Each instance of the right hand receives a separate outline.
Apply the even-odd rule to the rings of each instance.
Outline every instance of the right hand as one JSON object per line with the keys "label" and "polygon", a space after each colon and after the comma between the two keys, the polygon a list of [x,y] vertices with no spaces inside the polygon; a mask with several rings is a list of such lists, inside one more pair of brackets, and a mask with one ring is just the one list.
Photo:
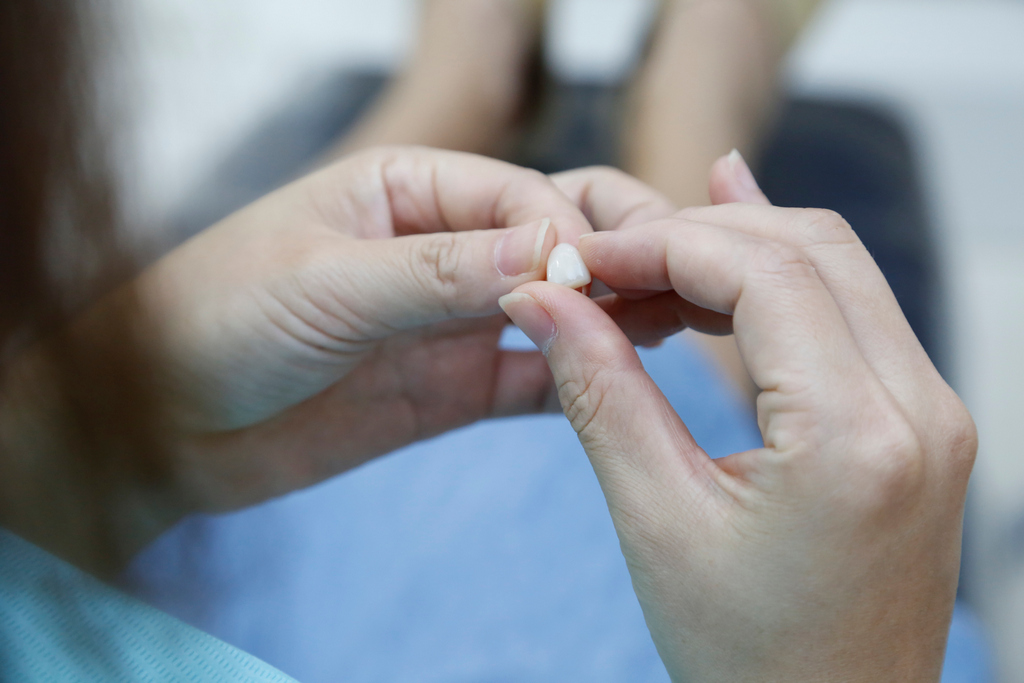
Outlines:
{"label": "right hand", "polygon": [[957,584],[964,498],[977,446],[976,430],[964,406],[938,374],[912,332],[884,278],[849,226],[832,212],[770,207],[756,188],[739,182],[738,169],[722,159],[713,172],[712,197],[756,203],[685,210],[669,219],[582,239],[580,250],[594,276],[617,290],[679,297],[705,312],[689,316],[694,326],[729,315],[746,366],[761,390],[757,413],[765,447],[714,461],[700,448],[642,366],[631,344],[600,307],[576,292],[541,282],[526,284],[501,301],[506,312],[546,353],[565,413],[577,431],[602,485],[647,622],[670,675],[677,681],[938,681]]}
{"label": "right hand", "polygon": [[[606,230],[669,215],[675,210],[663,199],[652,201],[645,186],[616,172],[595,169],[550,177],[484,157],[421,148],[391,147],[355,154],[264,197],[189,241],[146,270],[132,286],[115,291],[80,315],[67,331],[78,347],[141,350],[110,331],[132,327],[155,353],[124,364],[149,381],[156,438],[133,450],[105,448],[118,458],[94,480],[67,469],[71,458],[62,415],[48,403],[46,349],[34,346],[21,355],[5,378],[0,404],[12,399],[20,408],[0,415],[0,452],[19,449],[25,458],[0,458],[0,501],[19,500],[3,511],[3,522],[32,540],[93,571],[108,572],[185,513],[233,509],[305,487],[402,446],[483,419],[558,408],[550,371],[541,353],[500,349],[499,340],[507,322],[497,300],[520,284],[543,277],[548,254],[558,241],[572,244],[592,228],[584,213]],[[639,342],[655,340],[678,329],[679,318],[670,308],[616,307],[612,302],[608,313]],[[136,405],[118,411],[98,401],[92,388],[114,382],[105,363],[81,363],[74,380],[98,414],[117,418],[109,433],[121,435],[125,415],[147,414]],[[7,467],[18,460],[32,467]]]}

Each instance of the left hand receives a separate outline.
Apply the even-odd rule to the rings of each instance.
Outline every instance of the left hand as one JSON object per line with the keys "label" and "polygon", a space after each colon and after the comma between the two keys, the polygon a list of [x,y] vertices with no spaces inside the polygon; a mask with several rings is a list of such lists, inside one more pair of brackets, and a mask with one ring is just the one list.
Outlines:
{"label": "left hand", "polygon": [[[673,207],[622,173],[600,169],[565,174],[552,180],[536,172],[472,155],[413,148],[390,148],[358,154],[276,192],[224,220],[157,263],[139,281],[144,303],[155,321],[161,387],[171,397],[172,423],[180,442],[173,455],[187,509],[219,510],[238,507],[304,487],[402,446],[484,418],[558,409],[550,373],[540,353],[498,350],[498,340],[507,321],[497,304],[498,298],[524,283],[542,278],[547,255],[557,242],[573,243],[592,228],[580,206],[602,227],[611,228],[668,215]],[[639,338],[653,339],[679,327],[672,312],[655,320],[631,310],[619,322]],[[550,219],[550,229],[538,241],[543,219]]]}

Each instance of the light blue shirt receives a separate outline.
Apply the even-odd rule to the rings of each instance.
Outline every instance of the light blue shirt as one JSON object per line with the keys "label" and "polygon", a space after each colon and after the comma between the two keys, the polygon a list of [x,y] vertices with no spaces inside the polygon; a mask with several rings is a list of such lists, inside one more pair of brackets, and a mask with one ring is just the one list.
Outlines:
{"label": "light blue shirt", "polygon": [[[306,683],[337,681],[495,682],[546,683],[583,680],[593,683],[664,682],[669,679],[647,631],[597,479],[572,429],[562,416],[538,416],[483,423],[410,447],[311,489],[231,515],[193,517],[141,555],[125,578],[126,585],[148,601],[264,659]],[[763,445],[754,418],[743,400],[731,393],[707,359],[688,343],[676,337],[657,350],[640,350],[644,363],[701,445],[714,457]],[[959,611],[947,661],[946,683],[987,681],[987,656],[976,624]]]}
{"label": "light blue shirt", "polygon": [[0,528],[0,680],[22,683],[45,682],[133,683],[142,681],[209,682],[249,681],[264,683],[286,683],[294,680],[248,654],[136,600],[69,565],[6,530]]}

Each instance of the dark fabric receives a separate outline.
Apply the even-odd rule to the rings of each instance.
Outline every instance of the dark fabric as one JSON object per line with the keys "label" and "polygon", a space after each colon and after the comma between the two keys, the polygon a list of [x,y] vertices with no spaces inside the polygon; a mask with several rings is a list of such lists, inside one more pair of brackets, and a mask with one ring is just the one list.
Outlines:
{"label": "dark fabric", "polygon": [[[854,102],[788,101],[767,141],[755,172],[765,192],[777,205],[829,208],[843,215],[853,226],[885,274],[909,322],[941,371],[943,363],[937,343],[940,284],[927,213],[922,198],[912,145],[897,119],[884,111]],[[169,237],[170,247],[301,173],[366,110],[387,82],[386,75],[371,73],[340,73],[290,98],[287,106],[267,120],[196,189]],[[617,165],[622,88],[586,85],[559,85],[543,84],[538,118],[514,161],[548,173],[595,164]]]}
{"label": "dark fabric", "polygon": [[916,168],[916,159],[908,137],[897,118],[880,109],[849,102],[797,101],[790,102],[784,109],[777,128],[765,147],[758,177],[763,189],[773,203],[783,206],[828,208],[838,212],[849,221],[884,273],[914,331],[941,371],[943,364],[938,345],[940,280],[932,234]]}
{"label": "dark fabric", "polygon": [[[885,111],[858,103],[792,100],[783,107],[776,126],[767,137],[754,172],[769,198],[778,205],[828,208],[839,212],[851,223],[884,272],[912,327],[941,371],[943,365],[937,342],[941,323],[941,281],[936,264],[931,228],[922,197],[913,147],[898,118]],[[290,98],[287,106],[270,118],[196,188],[163,246],[172,246],[308,169],[331,143],[346,131],[370,105],[387,82],[382,74],[340,73]],[[513,161],[548,173],[595,164],[619,165],[618,140],[623,92],[622,88],[548,83],[543,84],[537,120]],[[952,653],[963,639],[958,636],[950,645]]]}

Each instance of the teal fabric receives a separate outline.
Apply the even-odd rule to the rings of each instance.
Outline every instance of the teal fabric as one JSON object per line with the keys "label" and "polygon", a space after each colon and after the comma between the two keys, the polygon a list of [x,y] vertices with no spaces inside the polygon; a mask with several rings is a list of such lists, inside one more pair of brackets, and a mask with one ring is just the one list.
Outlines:
{"label": "teal fabric", "polygon": [[162,681],[244,681],[283,683],[295,680],[248,654],[190,626],[103,583],[5,530],[0,528],[0,680],[28,682],[41,681],[81,682]]}

